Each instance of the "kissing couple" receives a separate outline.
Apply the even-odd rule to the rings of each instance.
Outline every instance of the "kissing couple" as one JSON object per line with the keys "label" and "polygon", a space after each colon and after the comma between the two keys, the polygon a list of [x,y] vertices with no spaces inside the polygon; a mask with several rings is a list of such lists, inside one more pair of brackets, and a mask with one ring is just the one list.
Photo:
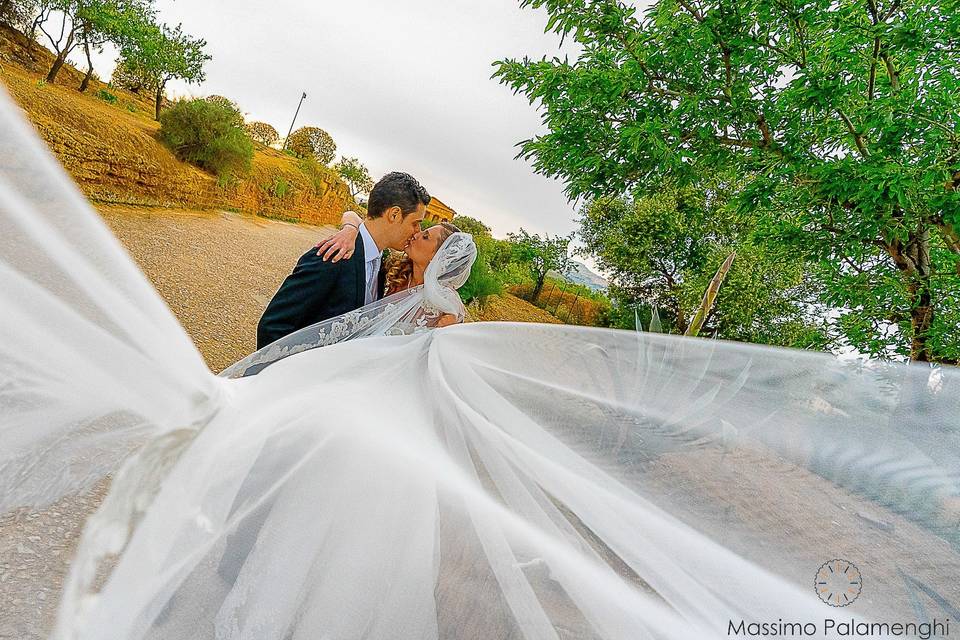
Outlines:
{"label": "kissing couple", "polygon": [[304,253],[267,306],[257,326],[257,351],[220,374],[227,377],[248,377],[280,359],[305,350],[361,337],[411,334],[462,322],[466,313],[457,291],[466,281],[478,253],[472,237],[448,222],[421,229],[431,197],[415,178],[405,172],[391,172],[379,180],[370,192],[366,220],[350,210],[343,214],[341,231]]}

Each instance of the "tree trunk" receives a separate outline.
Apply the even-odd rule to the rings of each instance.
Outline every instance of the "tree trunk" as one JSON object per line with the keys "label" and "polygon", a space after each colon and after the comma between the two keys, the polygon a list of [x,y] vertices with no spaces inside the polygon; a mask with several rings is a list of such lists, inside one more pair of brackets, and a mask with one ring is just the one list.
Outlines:
{"label": "tree trunk", "polygon": [[163,97],[164,87],[165,83],[158,83],[155,96],[155,118],[158,122],[160,114]]}
{"label": "tree trunk", "polygon": [[908,254],[916,266],[907,288],[911,298],[911,359],[917,361],[931,361],[933,357],[928,341],[928,335],[933,323],[934,311],[930,278],[931,274],[930,245],[929,231],[925,226],[917,235],[912,235],[908,244]]}
{"label": "tree trunk", "polygon": [[54,83],[57,75],[65,63],[68,56],[73,47],[75,30],[72,27],[66,42],[63,48],[58,54],[53,65],[47,75],[46,80],[47,83]]}
{"label": "tree trunk", "polygon": [[92,62],[90,48],[88,39],[85,36],[84,41],[84,48],[88,66],[88,68],[79,88],[80,93],[85,92],[88,86],[93,73],[93,64]]}
{"label": "tree trunk", "polygon": [[66,61],[66,54],[64,50],[55,60],[54,63],[46,77],[46,82],[51,84],[55,82],[56,77],[62,67]]}
{"label": "tree trunk", "polygon": [[538,299],[543,289],[545,281],[546,275],[545,273],[538,277],[535,287],[531,295],[531,302],[535,303]]}
{"label": "tree trunk", "polygon": [[28,35],[28,52],[32,53],[36,40],[36,31],[41,23],[46,21],[45,12],[41,11],[32,22],[29,34]]}

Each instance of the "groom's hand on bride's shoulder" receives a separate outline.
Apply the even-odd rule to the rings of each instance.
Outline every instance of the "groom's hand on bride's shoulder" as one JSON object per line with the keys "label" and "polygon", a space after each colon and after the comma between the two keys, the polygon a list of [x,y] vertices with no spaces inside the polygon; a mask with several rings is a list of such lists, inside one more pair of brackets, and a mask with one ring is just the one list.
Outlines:
{"label": "groom's hand on bride's shoulder", "polygon": [[328,261],[337,262],[342,259],[347,259],[351,257],[355,249],[356,238],[359,232],[355,227],[347,225],[325,240],[315,245],[318,250],[316,255],[322,257],[324,261]]}

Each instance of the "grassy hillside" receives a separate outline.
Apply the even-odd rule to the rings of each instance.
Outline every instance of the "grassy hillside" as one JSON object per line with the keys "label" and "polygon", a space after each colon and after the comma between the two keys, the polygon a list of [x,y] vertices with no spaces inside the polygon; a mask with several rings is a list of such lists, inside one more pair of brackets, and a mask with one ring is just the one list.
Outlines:
{"label": "grassy hillside", "polygon": [[219,186],[214,176],[177,160],[158,139],[159,123],[154,121],[151,100],[94,81],[83,95],[78,90],[82,74],[67,64],[53,85],[42,82],[54,56],[38,44],[29,47],[25,35],[0,24],[0,79],[83,192],[94,202],[197,208],[219,208],[314,224],[335,223],[344,209],[355,205],[347,187],[333,170],[316,166],[312,168],[287,155],[259,145],[249,174],[233,184]]}
{"label": "grassy hillside", "polygon": [[502,295],[494,295],[487,298],[482,308],[470,310],[471,318],[476,321],[505,321],[561,324],[560,320],[547,312],[512,294],[506,293]]}

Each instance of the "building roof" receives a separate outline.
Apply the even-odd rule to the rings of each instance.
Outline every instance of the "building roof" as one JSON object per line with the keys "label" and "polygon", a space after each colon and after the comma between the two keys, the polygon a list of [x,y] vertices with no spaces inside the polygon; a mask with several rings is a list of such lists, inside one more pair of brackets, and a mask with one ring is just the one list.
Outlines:
{"label": "building roof", "polygon": [[448,222],[452,221],[456,213],[453,209],[448,206],[436,197],[432,197],[430,203],[427,207],[426,214],[426,219],[437,221],[443,221]]}

